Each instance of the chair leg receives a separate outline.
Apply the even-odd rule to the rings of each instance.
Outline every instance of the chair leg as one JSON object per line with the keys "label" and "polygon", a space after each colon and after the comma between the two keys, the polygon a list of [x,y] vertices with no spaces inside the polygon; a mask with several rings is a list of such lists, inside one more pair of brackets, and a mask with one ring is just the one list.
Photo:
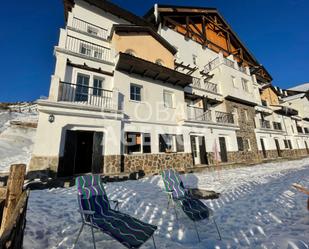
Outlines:
{"label": "chair leg", "polygon": [[82,223],[82,225],[78,233],[77,237],[74,242],[73,245],[72,249],[74,249],[78,241],[82,231],[84,227],[84,223]]}
{"label": "chair leg", "polygon": [[178,223],[178,216],[175,203],[173,201],[173,206],[176,218],[176,219]]}
{"label": "chair leg", "polygon": [[93,226],[91,226],[91,229],[93,241],[94,249],[96,249],[95,237],[94,236]]}
{"label": "chair leg", "polygon": [[152,236],[154,249],[156,249],[156,246],[155,241],[153,235]]}
{"label": "chair leg", "polygon": [[213,219],[214,223],[216,227],[219,237],[220,240],[222,240],[222,238],[218,227],[216,222],[214,218]]}
{"label": "chair leg", "polygon": [[200,238],[196,224],[195,220],[194,223],[194,224],[197,235],[199,242],[201,242]]}

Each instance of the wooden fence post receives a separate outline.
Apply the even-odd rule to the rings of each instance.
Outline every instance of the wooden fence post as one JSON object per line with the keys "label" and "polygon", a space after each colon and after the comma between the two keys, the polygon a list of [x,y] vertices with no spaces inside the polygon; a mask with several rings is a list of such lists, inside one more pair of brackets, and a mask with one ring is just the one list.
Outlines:
{"label": "wooden fence post", "polygon": [[24,164],[14,164],[16,165],[11,165],[9,178],[8,179],[7,186],[6,197],[1,224],[0,235],[2,234],[6,226],[8,221],[12,215],[22,193],[24,181],[26,170],[26,165]]}

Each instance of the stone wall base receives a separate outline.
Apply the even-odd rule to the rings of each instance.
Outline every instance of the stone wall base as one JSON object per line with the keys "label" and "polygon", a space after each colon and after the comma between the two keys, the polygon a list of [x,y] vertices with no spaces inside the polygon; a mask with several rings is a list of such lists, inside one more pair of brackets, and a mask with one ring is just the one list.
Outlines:
{"label": "stone wall base", "polygon": [[[191,153],[166,153],[164,154],[152,154],[130,155],[110,155],[104,156],[104,161],[102,164],[104,174],[114,174],[116,175],[122,172],[125,173],[132,173],[141,171],[145,174],[158,174],[162,169],[169,168],[174,168],[179,171],[187,171],[196,168],[193,164],[193,158]],[[28,175],[32,178],[40,178],[48,176],[56,176],[58,171],[59,157],[46,157],[32,156],[28,169]],[[275,159],[279,158],[276,150],[266,150],[267,158],[264,158],[261,150],[257,153],[251,152],[228,152],[228,164],[240,163],[243,164],[247,163],[249,164],[262,162],[265,159]],[[309,155],[306,149],[294,150],[281,150],[282,157],[287,158],[295,158]],[[209,165],[215,165],[213,153],[211,151],[208,156]]]}
{"label": "stone wall base", "polygon": [[193,161],[191,153],[169,153],[167,154],[152,154],[130,155],[124,155],[122,156],[118,155],[114,155],[104,156],[104,173],[109,174],[116,174],[121,172],[121,167],[123,167],[123,173],[129,173],[142,171],[146,174],[152,174],[159,173],[162,168],[174,168],[178,170],[184,170],[187,168],[193,168]]}

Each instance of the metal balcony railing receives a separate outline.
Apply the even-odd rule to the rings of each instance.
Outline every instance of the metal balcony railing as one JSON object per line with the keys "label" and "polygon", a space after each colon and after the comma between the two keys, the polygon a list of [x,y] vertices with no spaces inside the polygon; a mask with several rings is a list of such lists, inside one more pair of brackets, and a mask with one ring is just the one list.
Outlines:
{"label": "metal balcony railing", "polygon": [[188,120],[203,121],[212,121],[211,110],[208,110],[204,112],[203,108],[196,107],[192,106],[187,106],[187,114]]}
{"label": "metal balcony railing", "polygon": [[71,36],[67,36],[66,43],[66,49],[72,52],[83,55],[89,57],[98,59],[106,61],[111,61],[111,51],[109,48],[105,47],[79,39]]}
{"label": "metal balcony railing", "polygon": [[197,88],[203,89],[211,92],[218,93],[218,89],[217,84],[207,81],[202,81],[201,79],[194,77],[193,78],[192,86],[196,87]]}
{"label": "metal balcony railing", "polygon": [[223,58],[223,64],[224,64],[230,67],[235,69],[235,65],[234,61],[231,60],[227,58]]}
{"label": "metal balcony railing", "polygon": [[59,97],[59,101],[70,102],[83,105],[87,105],[99,107],[107,109],[116,109],[113,103],[112,99],[113,95],[113,91],[106,90],[101,88],[91,87],[86,85],[69,83],[67,82],[60,82]]}
{"label": "metal balcony railing", "polygon": [[206,81],[205,83],[204,81],[205,90],[216,93],[218,93],[218,88],[217,84],[210,82]]}
{"label": "metal balcony railing", "polygon": [[260,118],[260,127],[263,128],[270,129],[271,128],[270,121],[265,120],[261,120]]}
{"label": "metal balcony railing", "polygon": [[72,23],[72,28],[89,34],[106,40],[108,37],[108,30],[98,26],[85,21],[78,18],[74,17]]}
{"label": "metal balcony railing", "polygon": [[218,56],[217,58],[216,58],[207,64],[204,68],[205,73],[207,73],[214,69],[215,68],[219,65],[220,65],[220,60]]}
{"label": "metal balcony railing", "polygon": [[233,124],[235,123],[233,114],[229,113],[222,112],[216,111],[216,122],[221,123],[228,123]]}

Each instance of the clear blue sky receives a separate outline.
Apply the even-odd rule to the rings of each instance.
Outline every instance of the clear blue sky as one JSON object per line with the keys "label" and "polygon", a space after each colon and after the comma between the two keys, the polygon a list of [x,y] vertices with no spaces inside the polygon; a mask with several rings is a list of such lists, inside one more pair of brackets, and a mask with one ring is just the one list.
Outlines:
{"label": "clear blue sky", "polygon": [[[267,69],[274,78],[274,84],[284,88],[309,81],[309,0],[232,0],[151,0],[114,0],[114,2],[138,15],[143,15],[155,2],[169,4],[216,7],[255,56]],[[42,96],[48,96],[50,77],[54,69],[55,60],[53,56],[53,48],[58,42],[59,28],[64,26],[64,18],[62,0],[29,0],[27,1],[4,1],[1,6],[0,13],[0,43],[1,53],[0,66],[1,78],[0,101],[13,101],[34,100]]]}

